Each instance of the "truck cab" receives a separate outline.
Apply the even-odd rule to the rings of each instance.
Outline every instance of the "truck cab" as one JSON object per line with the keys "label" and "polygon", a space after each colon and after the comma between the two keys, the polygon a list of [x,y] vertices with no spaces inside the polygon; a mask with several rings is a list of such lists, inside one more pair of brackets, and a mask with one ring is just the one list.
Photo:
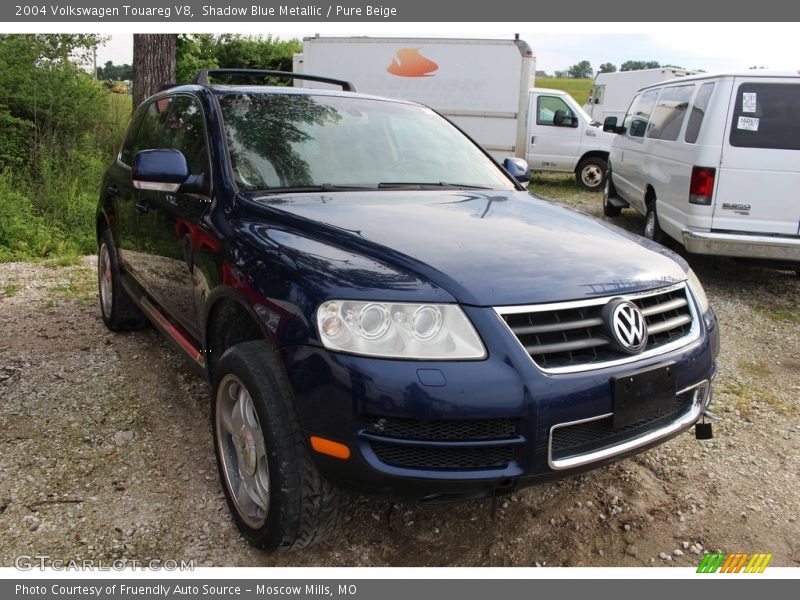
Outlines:
{"label": "truck cab", "polygon": [[526,156],[532,170],[570,172],[575,172],[577,184],[591,190],[601,190],[604,182],[609,152],[614,135],[603,131],[601,124],[593,120],[568,93],[558,90],[532,87],[529,94],[529,132]]}

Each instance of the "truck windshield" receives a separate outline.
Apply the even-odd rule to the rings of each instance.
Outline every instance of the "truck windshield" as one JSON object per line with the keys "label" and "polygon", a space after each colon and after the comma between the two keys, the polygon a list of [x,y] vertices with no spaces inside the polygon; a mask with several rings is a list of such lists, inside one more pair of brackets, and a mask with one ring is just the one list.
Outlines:
{"label": "truck windshield", "polygon": [[293,189],[393,189],[404,186],[458,186],[504,190],[512,190],[514,186],[504,173],[451,124],[427,108],[394,101],[285,92],[274,93],[244,92],[219,95],[234,179],[241,190],[284,192]]}

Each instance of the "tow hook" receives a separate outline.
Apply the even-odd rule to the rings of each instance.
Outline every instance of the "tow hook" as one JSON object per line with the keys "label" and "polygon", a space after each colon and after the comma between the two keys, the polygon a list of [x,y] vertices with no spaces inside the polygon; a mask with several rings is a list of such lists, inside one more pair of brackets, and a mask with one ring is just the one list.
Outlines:
{"label": "tow hook", "polygon": [[703,440],[712,439],[713,437],[712,422],[706,422],[706,417],[711,421],[716,421],[721,420],[721,418],[709,410],[705,410],[702,417],[701,421],[695,424],[695,435],[697,440]]}

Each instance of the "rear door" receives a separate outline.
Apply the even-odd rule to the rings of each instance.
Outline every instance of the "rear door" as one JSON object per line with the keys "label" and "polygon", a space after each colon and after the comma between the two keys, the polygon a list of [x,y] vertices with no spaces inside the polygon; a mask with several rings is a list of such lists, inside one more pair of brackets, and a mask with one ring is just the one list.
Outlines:
{"label": "rear door", "polygon": [[800,235],[800,78],[737,78],[733,85],[734,96],[730,105],[714,207],[712,229],[786,235]]}

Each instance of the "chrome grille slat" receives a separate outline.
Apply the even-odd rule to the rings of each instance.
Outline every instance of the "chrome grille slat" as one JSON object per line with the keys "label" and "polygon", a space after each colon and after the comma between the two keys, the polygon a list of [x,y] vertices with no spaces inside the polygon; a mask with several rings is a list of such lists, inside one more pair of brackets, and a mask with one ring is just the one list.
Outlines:
{"label": "chrome grille slat", "polygon": [[602,319],[598,318],[590,318],[577,321],[567,322],[562,322],[543,325],[516,326],[511,329],[517,335],[535,335],[573,329],[577,329],[585,327],[592,327],[602,325]]}
{"label": "chrome grille slat", "polygon": [[[588,370],[625,363],[660,354],[687,345],[699,337],[698,319],[685,282],[650,291],[542,305],[498,307],[495,311],[538,367],[545,372],[560,373]],[[640,354],[625,354],[612,344],[602,316],[603,310],[607,303],[619,297],[638,305],[645,318],[648,334],[648,343]]]}
{"label": "chrome grille slat", "polygon": [[688,315],[680,315],[682,316],[677,316],[657,324],[651,325],[648,328],[649,335],[655,335],[662,332],[678,328],[691,322],[691,317]]}
{"label": "chrome grille slat", "polygon": [[573,352],[579,350],[588,349],[600,346],[604,346],[608,344],[607,338],[591,338],[584,340],[580,340],[569,342],[554,343],[546,345],[526,346],[526,350],[530,353],[543,354],[569,352]]}
{"label": "chrome grille slat", "polygon": [[686,298],[677,298],[670,301],[660,304],[646,307],[641,310],[646,318],[647,317],[681,308],[688,304]]}

